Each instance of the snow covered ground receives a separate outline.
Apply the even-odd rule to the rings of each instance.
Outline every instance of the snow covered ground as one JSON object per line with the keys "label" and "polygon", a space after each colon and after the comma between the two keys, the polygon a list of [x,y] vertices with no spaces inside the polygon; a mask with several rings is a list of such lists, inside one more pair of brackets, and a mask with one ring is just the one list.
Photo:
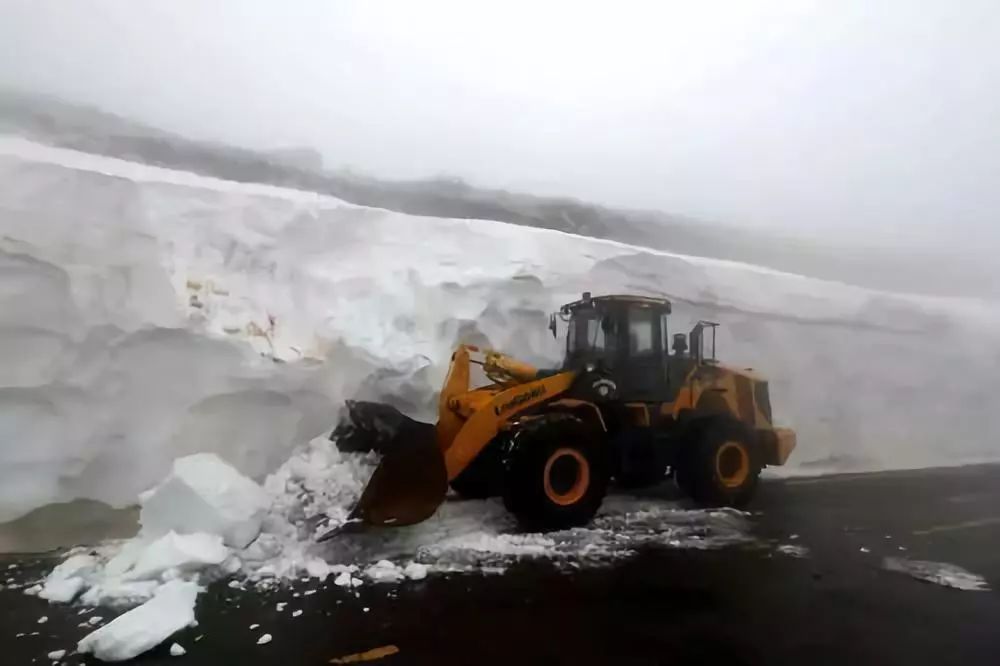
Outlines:
{"label": "snow covered ground", "polygon": [[999,457],[1000,399],[994,389],[1000,370],[1000,311],[995,303],[887,294],[724,261],[696,259],[605,241],[492,222],[419,217],[349,205],[333,198],[280,188],[232,183],[0,137],[0,521],[52,502],[86,496],[122,506],[166,476],[175,457],[212,451],[257,480],[280,466],[295,448],[329,429],[344,398],[387,399],[417,418],[428,418],[451,349],[458,341],[485,343],[538,363],[558,359],[559,349],[545,329],[547,312],[584,291],[662,294],[675,299],[675,332],[704,316],[720,321],[719,354],[733,363],[755,367],[771,377],[776,417],[799,431],[799,447],[791,461],[792,471],[889,468],[959,463]]}
{"label": "snow covered ground", "polygon": [[[591,526],[543,534],[521,533],[498,501],[447,502],[428,522],[404,528],[345,533],[326,543],[316,543],[315,534],[343,523],[376,462],[372,454],[341,453],[329,439],[320,436],[298,451],[260,487],[212,454],[196,454],[176,460],[168,477],[140,496],[142,528],[136,537],[68,551],[64,560],[39,582],[10,585],[57,605],[106,606],[125,611],[105,626],[89,620],[79,626],[93,630],[78,642],[77,652],[92,653],[105,662],[127,660],[150,649],[195,622],[195,597],[210,584],[228,578],[228,587],[266,591],[306,582],[310,586],[292,597],[309,596],[327,581],[351,591],[365,584],[393,584],[425,578],[429,573],[456,572],[502,573],[511,562],[521,559],[543,559],[565,568],[606,564],[634,554],[642,546],[706,549],[753,543],[746,514],[735,510],[685,509],[672,502],[654,498],[615,497],[607,501]],[[288,602],[278,602],[275,610],[281,613]]]}

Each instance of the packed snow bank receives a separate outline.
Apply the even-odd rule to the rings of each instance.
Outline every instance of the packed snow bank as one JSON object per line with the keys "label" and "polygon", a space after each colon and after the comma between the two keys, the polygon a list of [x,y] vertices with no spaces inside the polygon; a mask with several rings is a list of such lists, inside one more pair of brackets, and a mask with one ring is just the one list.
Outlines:
{"label": "packed snow bank", "polygon": [[1000,370],[999,316],[994,303],[909,297],[875,292],[734,263],[691,258],[556,232],[483,221],[418,217],[349,205],[330,197],[267,186],[239,184],[0,138],[0,521],[50,502],[86,496],[121,507],[165,475],[174,459],[197,451],[217,454],[257,480],[286,460],[293,447],[327,430],[344,398],[387,399],[414,417],[430,417],[452,347],[460,341],[491,345],[538,363],[555,362],[560,350],[545,328],[547,312],[584,291],[660,294],[675,298],[674,332],[703,317],[721,321],[719,352],[735,364],[756,367],[771,377],[776,417],[800,432],[792,466],[851,469],[949,464],[997,457],[1000,401],[993,387]]}

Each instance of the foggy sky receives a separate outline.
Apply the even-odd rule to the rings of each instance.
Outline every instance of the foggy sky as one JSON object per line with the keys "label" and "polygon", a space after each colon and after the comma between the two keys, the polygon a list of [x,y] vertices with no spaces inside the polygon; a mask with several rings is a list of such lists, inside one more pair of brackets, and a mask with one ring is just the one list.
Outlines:
{"label": "foggy sky", "polygon": [[838,2],[494,2],[419,0],[376,2],[233,0],[229,2],[0,0],[0,83],[88,103],[174,131],[254,147],[309,145],[322,151],[328,166],[347,166],[385,178],[454,174],[481,185],[567,195],[631,208],[652,208],[734,224],[782,229],[817,238],[861,237],[879,245],[951,243],[978,251],[1000,246],[1000,4],[994,0]]}

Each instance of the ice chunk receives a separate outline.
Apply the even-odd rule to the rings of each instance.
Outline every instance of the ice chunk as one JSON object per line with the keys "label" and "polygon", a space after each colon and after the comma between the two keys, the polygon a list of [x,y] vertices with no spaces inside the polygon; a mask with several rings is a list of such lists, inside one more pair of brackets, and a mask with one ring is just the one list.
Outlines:
{"label": "ice chunk", "polygon": [[416,562],[410,562],[404,568],[403,572],[406,577],[412,580],[420,580],[426,578],[428,572],[428,568],[426,565]]}
{"label": "ice chunk", "polygon": [[93,585],[81,595],[80,602],[90,606],[107,605],[120,605],[145,602],[150,599],[161,585],[160,581],[133,581],[127,582],[114,578],[101,580]]}
{"label": "ice chunk", "polygon": [[170,531],[146,547],[138,557],[134,565],[122,576],[126,580],[146,580],[160,577],[169,570],[175,569],[181,572],[195,571],[209,566],[222,564],[229,555],[229,549],[223,545],[223,538],[215,534],[196,533],[190,534],[180,534]]}
{"label": "ice chunk", "polygon": [[186,654],[186,650],[179,644],[176,642],[170,645],[169,652],[171,656],[182,656]]}
{"label": "ice chunk", "polygon": [[381,560],[366,569],[365,575],[374,582],[379,583],[391,583],[401,581],[404,577],[404,572],[399,566],[388,560]]}
{"label": "ice chunk", "polygon": [[171,474],[157,486],[140,497],[142,506],[140,516],[143,535],[158,536],[173,530],[185,534],[200,532],[219,535],[227,545],[237,548],[247,547],[260,532],[262,518],[270,503],[269,497],[259,485],[236,470],[213,453],[201,453],[175,459]]}
{"label": "ice chunk", "polygon": [[79,593],[85,585],[84,579],[80,577],[62,578],[54,578],[50,575],[49,579],[47,579],[44,587],[38,594],[38,596],[51,602],[67,603],[73,600]]}
{"label": "ice chunk", "polygon": [[96,630],[79,641],[77,648],[80,653],[90,653],[104,661],[121,661],[130,659],[156,646],[178,631],[188,626],[194,619],[195,600],[200,588],[196,583],[175,580],[162,585],[149,601],[119,616],[106,625]]}
{"label": "ice chunk", "polygon": [[271,634],[265,633],[258,638],[257,643],[259,645],[263,645],[267,644],[271,642],[272,638]]}
{"label": "ice chunk", "polygon": [[90,555],[76,553],[54,568],[47,577],[44,583],[44,587],[38,592],[38,597],[54,602],[66,603],[73,600],[85,585],[84,576],[91,574],[98,564],[96,558]]}
{"label": "ice chunk", "polygon": [[63,658],[66,654],[66,650],[63,649],[47,652],[47,656],[50,660],[57,661]]}
{"label": "ice chunk", "polygon": [[105,565],[103,571],[104,576],[112,578],[119,577],[134,566],[139,557],[152,540],[136,537],[123,543],[118,550]]}
{"label": "ice chunk", "polygon": [[330,567],[328,563],[318,558],[310,558],[306,565],[306,570],[310,577],[324,581],[329,575],[331,571]]}

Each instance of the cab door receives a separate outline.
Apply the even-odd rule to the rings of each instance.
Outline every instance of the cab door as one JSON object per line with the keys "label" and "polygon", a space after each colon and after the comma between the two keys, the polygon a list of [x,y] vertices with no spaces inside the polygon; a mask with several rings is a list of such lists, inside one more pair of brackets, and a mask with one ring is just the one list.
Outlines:
{"label": "cab door", "polygon": [[661,313],[659,309],[638,304],[629,304],[625,311],[623,326],[619,340],[619,359],[615,373],[618,379],[620,398],[628,402],[657,402],[663,400],[667,391],[667,369],[665,365]]}

